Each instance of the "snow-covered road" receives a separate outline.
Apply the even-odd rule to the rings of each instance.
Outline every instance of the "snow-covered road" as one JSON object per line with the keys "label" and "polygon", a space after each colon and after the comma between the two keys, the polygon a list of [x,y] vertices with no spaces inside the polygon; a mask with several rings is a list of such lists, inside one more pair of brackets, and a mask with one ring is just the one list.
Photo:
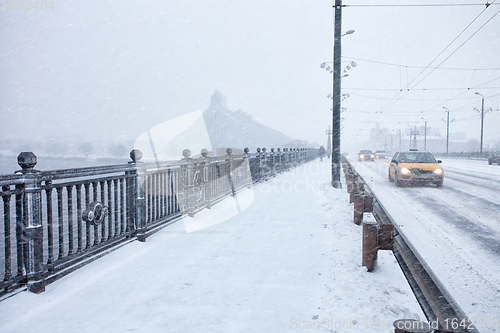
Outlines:
{"label": "snow-covered road", "polygon": [[393,332],[392,321],[404,318],[425,319],[391,251],[379,251],[379,267],[371,274],[361,264],[362,228],[352,222],[353,209],[346,191],[333,189],[330,185],[330,163],[316,160],[254,187],[254,202],[250,207],[231,219],[200,231],[187,233],[182,222],[174,223],[149,238],[146,243],[133,242],[48,286],[46,292],[36,295],[26,291],[0,302],[0,332],[274,332],[320,331],[329,332]]}
{"label": "snow-covered road", "polygon": [[[399,225],[409,240],[413,244],[468,316],[475,321],[480,332],[500,332],[500,167],[487,165],[486,161],[470,160],[444,159],[442,165],[445,175],[444,185],[441,189],[433,186],[414,186],[399,188],[388,181],[388,161],[362,162],[350,161],[372,189],[392,217]],[[496,329],[489,324],[494,322],[498,325]]]}

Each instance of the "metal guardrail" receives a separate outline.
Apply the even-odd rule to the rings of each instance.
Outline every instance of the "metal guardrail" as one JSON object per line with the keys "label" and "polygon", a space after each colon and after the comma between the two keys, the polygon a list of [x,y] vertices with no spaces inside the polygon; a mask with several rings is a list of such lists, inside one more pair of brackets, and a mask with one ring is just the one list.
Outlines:
{"label": "metal guardrail", "polygon": [[474,151],[466,151],[464,152],[460,152],[438,153],[434,153],[435,158],[436,157],[449,158],[458,158],[477,159],[486,159],[491,156],[496,152],[494,151],[483,151],[482,153]]}
{"label": "metal guardrail", "polygon": [[190,150],[184,150],[182,160],[148,163],[141,162],[142,153],[135,149],[129,154],[132,160],[129,164],[47,171],[34,170],[38,158],[31,152],[23,152],[18,157],[18,163],[22,169],[11,175],[0,175],[0,253],[0,279],[0,297],[24,287],[35,293],[43,292],[46,285],[123,245],[134,240],[145,241],[148,236],[175,221],[183,214],[193,216],[202,209],[209,208],[220,200],[256,183],[264,181],[281,172],[317,157],[317,150],[293,148],[267,152],[263,149],[251,154],[247,148],[236,155],[229,147],[222,156],[216,156],[204,149],[198,157],[192,159]]}
{"label": "metal guardrail", "polygon": [[[370,210],[379,225],[392,225],[393,232],[392,239],[392,251],[410,286],[418,302],[431,326],[437,332],[452,332],[475,333],[479,332],[472,321],[466,315],[415,248],[406,238],[404,234],[377,197],[364,180],[355,170],[348,160],[343,158],[343,166],[348,182],[348,190],[352,191],[351,195],[364,200],[370,198],[372,206]],[[357,208],[355,203],[355,222],[360,225],[359,212],[361,210],[361,221],[363,212],[367,204],[359,204],[361,208]]]}

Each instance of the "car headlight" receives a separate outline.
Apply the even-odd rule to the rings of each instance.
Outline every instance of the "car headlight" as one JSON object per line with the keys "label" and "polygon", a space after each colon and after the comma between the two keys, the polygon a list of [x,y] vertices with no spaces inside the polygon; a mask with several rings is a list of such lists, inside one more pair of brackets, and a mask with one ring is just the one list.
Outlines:
{"label": "car headlight", "polygon": [[374,155],[370,155],[371,158],[374,158]]}
{"label": "car headlight", "polygon": [[360,155],[360,159],[361,157],[363,160],[364,156],[365,155]]}
{"label": "car headlight", "polygon": [[437,174],[442,174],[443,172],[443,170],[441,169],[438,169],[434,170],[434,173]]}
{"label": "car headlight", "polygon": [[385,156],[385,160],[386,159],[389,157]]}
{"label": "car headlight", "polygon": [[401,168],[400,170],[402,174],[409,174],[411,173],[409,169],[405,168]]}

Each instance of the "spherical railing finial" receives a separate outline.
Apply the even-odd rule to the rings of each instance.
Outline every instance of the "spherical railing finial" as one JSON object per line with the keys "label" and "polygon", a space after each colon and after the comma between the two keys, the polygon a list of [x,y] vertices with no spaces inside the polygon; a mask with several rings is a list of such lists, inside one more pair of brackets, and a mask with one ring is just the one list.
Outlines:
{"label": "spherical railing finial", "polygon": [[277,148],[277,151],[280,152],[281,152],[281,148]]}
{"label": "spherical railing finial", "polygon": [[227,148],[226,150],[226,154],[229,156],[231,156],[233,151],[232,150],[231,148]]}
{"label": "spherical railing finial", "polygon": [[191,151],[188,149],[184,149],[182,152],[182,154],[184,157],[185,158],[189,158],[191,155]]}
{"label": "spherical railing finial", "polygon": [[207,149],[203,149],[201,150],[201,154],[203,157],[207,157],[208,155],[208,150]]}
{"label": "spherical railing finial", "polygon": [[31,171],[37,163],[37,159],[36,155],[32,152],[21,152],[18,156],[18,164],[23,170],[24,171]]}
{"label": "spherical railing finial", "polygon": [[261,152],[261,148],[257,148],[256,150],[258,154],[259,153]]}
{"label": "spherical railing finial", "polygon": [[244,148],[244,151],[247,155],[249,152],[249,148]]}
{"label": "spherical railing finial", "polygon": [[266,152],[266,148],[262,148],[262,152],[266,153],[264,152]]}
{"label": "spherical railing finial", "polygon": [[274,148],[271,148],[270,150],[273,154],[274,152]]}
{"label": "spherical railing finial", "polygon": [[141,150],[137,149],[133,149],[132,151],[131,149],[130,155],[129,155],[133,162],[136,162],[140,160],[143,156]]}

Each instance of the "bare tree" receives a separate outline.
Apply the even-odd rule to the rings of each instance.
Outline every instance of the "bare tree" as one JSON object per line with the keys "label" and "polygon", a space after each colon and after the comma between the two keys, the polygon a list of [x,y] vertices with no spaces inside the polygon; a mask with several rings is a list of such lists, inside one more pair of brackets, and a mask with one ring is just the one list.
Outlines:
{"label": "bare tree", "polygon": [[79,145],[78,149],[81,153],[85,155],[86,158],[87,156],[93,152],[94,148],[92,144],[88,142],[84,142]]}
{"label": "bare tree", "polygon": [[127,152],[127,148],[122,144],[110,144],[108,147],[108,151],[109,155],[110,155],[117,159],[126,157]]}

